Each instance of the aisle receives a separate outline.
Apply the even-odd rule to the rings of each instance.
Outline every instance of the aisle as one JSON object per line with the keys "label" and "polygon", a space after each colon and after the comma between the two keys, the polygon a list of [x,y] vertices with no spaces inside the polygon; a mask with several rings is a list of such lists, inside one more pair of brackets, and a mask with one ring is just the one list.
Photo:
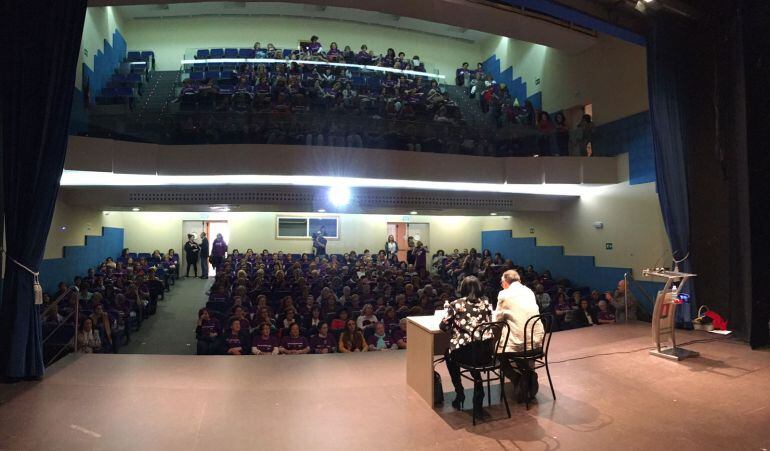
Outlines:
{"label": "aisle", "polygon": [[186,355],[195,354],[196,349],[194,333],[198,309],[205,305],[205,292],[213,279],[206,280],[191,278],[178,280],[175,286],[165,296],[165,300],[159,300],[157,313],[143,322],[141,329],[131,334],[131,343],[118,351],[122,354],[167,354]]}

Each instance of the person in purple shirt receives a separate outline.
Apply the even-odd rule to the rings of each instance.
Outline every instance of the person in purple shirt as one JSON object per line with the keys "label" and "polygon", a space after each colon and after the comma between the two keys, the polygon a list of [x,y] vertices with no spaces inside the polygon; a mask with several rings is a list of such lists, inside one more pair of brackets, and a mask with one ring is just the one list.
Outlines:
{"label": "person in purple shirt", "polygon": [[307,338],[301,335],[299,326],[296,322],[289,326],[289,331],[288,335],[283,337],[278,351],[282,354],[306,354],[310,352],[310,346]]}
{"label": "person in purple shirt", "polygon": [[373,335],[369,336],[367,342],[370,351],[385,351],[393,349],[393,344],[389,335],[385,333],[385,328],[383,322],[378,322],[375,326],[375,331]]}
{"label": "person in purple shirt", "polygon": [[216,237],[212,244],[211,251],[211,255],[212,265],[216,271],[221,266],[227,252],[228,247],[220,232]]}
{"label": "person in purple shirt", "polygon": [[392,342],[396,345],[398,349],[407,349],[407,318],[402,318],[399,322],[399,328],[393,331],[391,337]]}
{"label": "person in purple shirt", "polygon": [[319,354],[334,353],[336,350],[337,343],[333,334],[329,332],[329,325],[325,322],[321,322],[318,328],[318,333],[310,338],[310,346],[312,353]]}
{"label": "person in purple shirt", "polygon": [[248,355],[250,352],[250,347],[249,345],[250,341],[246,332],[241,329],[241,323],[238,318],[232,317],[229,322],[230,326],[229,332],[225,336],[223,342],[224,354],[229,355]]}
{"label": "person in purple shirt", "polygon": [[219,322],[215,319],[210,317],[209,311],[204,308],[199,310],[199,318],[196,329],[197,347],[197,355],[206,355],[215,354],[216,343],[220,330]]}
{"label": "person in purple shirt", "polygon": [[252,340],[252,354],[257,355],[274,355],[279,353],[279,344],[277,338],[271,334],[271,328],[269,324],[264,323],[259,326],[257,333]]}
{"label": "person in purple shirt", "polygon": [[318,41],[319,37],[314,35],[310,37],[310,42],[307,47],[307,52],[312,55],[316,54],[321,50],[322,46],[320,42]]}

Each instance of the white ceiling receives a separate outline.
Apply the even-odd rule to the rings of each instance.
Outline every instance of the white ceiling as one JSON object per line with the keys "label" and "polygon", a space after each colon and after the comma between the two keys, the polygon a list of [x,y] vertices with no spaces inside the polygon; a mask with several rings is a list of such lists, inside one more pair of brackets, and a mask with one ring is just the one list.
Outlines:
{"label": "white ceiling", "polygon": [[469,42],[478,42],[490,37],[489,33],[385,13],[348,8],[290,3],[268,2],[203,2],[199,3],[180,3],[156,5],[131,5],[114,7],[124,19],[134,19],[168,17],[198,17],[232,15],[267,15],[312,18],[368,24],[373,24],[401,29],[412,30],[445,37],[459,39]]}

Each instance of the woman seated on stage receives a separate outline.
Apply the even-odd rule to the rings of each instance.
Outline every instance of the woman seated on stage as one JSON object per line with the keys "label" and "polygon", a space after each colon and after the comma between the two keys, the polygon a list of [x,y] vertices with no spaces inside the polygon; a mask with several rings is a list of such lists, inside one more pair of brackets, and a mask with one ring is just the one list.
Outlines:
{"label": "woman seated on stage", "polygon": [[[446,303],[444,307],[446,314],[439,327],[450,335],[449,348],[445,356],[446,365],[457,395],[451,405],[455,408],[461,410],[465,399],[465,395],[460,372],[460,364],[465,363],[481,364],[485,362],[473,362],[474,355],[472,343],[481,343],[480,339],[490,340],[494,338],[490,333],[488,337],[472,336],[476,327],[483,323],[491,321],[491,310],[489,302],[482,294],[482,288],[478,279],[474,276],[466,276],[461,283],[460,292],[461,298]],[[478,414],[483,415],[482,409],[484,396],[484,391],[480,373],[474,370],[471,374],[474,379],[473,409]]]}
{"label": "woman seated on stage", "polygon": [[381,322],[377,322],[374,327],[374,333],[368,338],[367,342],[369,347],[369,351],[385,351],[393,349],[393,343],[391,338],[387,333],[386,335],[384,324]]}
{"label": "woman seated on stage", "polygon": [[337,343],[333,335],[329,331],[329,325],[325,322],[321,322],[318,326],[318,333],[310,338],[310,344],[311,352],[317,354],[335,353],[337,349]]}
{"label": "woman seated on stage", "polygon": [[365,339],[362,332],[356,327],[356,322],[352,319],[347,320],[345,329],[340,336],[338,346],[339,352],[343,353],[356,352],[364,352],[368,350]]}
{"label": "woman seated on stage", "polygon": [[240,319],[236,317],[232,317],[229,321],[229,331],[226,335],[223,343],[224,351],[223,353],[227,355],[248,355],[250,352],[250,341],[247,332],[241,329],[241,323]]}
{"label": "woman seated on stage", "polygon": [[296,323],[292,323],[288,329],[288,335],[283,337],[278,351],[282,354],[288,354],[292,355],[297,354],[306,354],[310,352],[310,347],[307,338],[300,334],[300,326]]}
{"label": "woman seated on stage", "polygon": [[271,334],[271,327],[269,323],[262,323],[257,329],[253,337],[251,350],[254,355],[264,355],[279,354],[279,344],[277,338]]}

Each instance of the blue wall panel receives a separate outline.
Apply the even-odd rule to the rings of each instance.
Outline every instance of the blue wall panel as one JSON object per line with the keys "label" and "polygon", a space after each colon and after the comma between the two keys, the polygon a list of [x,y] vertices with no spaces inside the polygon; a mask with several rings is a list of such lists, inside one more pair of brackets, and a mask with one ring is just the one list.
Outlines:
{"label": "blue wall panel", "polygon": [[652,137],[650,123],[649,112],[645,111],[621,119],[598,126],[595,133],[593,144],[593,150],[597,155],[612,156],[624,153],[629,153],[629,178],[630,184],[637,184],[655,182],[655,164],[652,146]]}
{"label": "blue wall panel", "polygon": [[102,227],[102,236],[86,236],[85,246],[65,246],[63,250],[63,258],[47,259],[42,261],[40,269],[40,278],[44,291],[52,293],[56,290],[58,283],[62,281],[71,284],[75,276],[84,275],[89,267],[93,267],[102,262],[107,256],[115,259],[120,256],[124,242],[124,232],[123,228]]}
{"label": "blue wall panel", "polygon": [[[563,246],[538,246],[535,238],[513,238],[510,230],[482,231],[482,248],[501,253],[505,258],[510,259],[519,266],[525,266],[532,265],[537,273],[548,269],[555,279],[565,278],[569,280],[573,286],[580,287],[585,286],[602,291],[613,291],[629,268],[600,267],[596,266],[594,256],[565,256]],[[647,281],[640,281],[639,283],[654,300],[655,293],[662,287],[662,283]],[[638,289],[632,288],[634,295],[644,310],[648,312],[652,312],[652,305]]]}
{"label": "blue wall panel", "polygon": [[501,68],[501,61],[493,54],[483,62],[484,71],[488,74],[492,75],[493,79],[499,84],[506,84],[512,97],[516,99],[520,105],[524,105],[525,101],[529,100],[533,104],[534,108],[538,110],[542,108],[542,96],[540,92],[534,93],[528,93],[527,88],[527,83],[523,82],[522,78],[516,74],[514,68],[510,66],[506,68]]}
{"label": "blue wall panel", "polygon": [[[115,72],[115,70],[126,57],[127,49],[127,43],[117,28],[113,33],[111,45],[106,38],[103,42],[103,49],[97,51],[94,57],[94,68],[88,68],[88,78],[90,86],[90,93],[91,103],[93,103],[95,98],[105,86]],[[86,69],[88,66],[84,64],[83,76],[87,75]]]}

